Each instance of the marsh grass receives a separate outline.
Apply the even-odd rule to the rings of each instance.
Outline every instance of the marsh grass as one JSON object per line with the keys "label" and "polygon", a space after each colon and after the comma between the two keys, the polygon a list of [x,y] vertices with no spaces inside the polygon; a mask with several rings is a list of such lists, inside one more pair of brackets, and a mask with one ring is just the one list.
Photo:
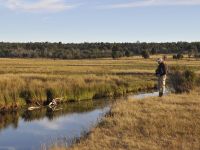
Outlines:
{"label": "marsh grass", "polygon": [[[50,102],[53,98],[59,98],[63,101],[73,101],[86,100],[95,98],[108,97],[113,97],[125,95],[129,91],[137,91],[136,87],[135,87],[128,83],[132,81],[130,80],[123,81],[120,77],[115,76],[103,77],[98,77],[94,75],[91,78],[90,76],[86,77],[69,77],[58,79],[55,78],[55,80],[47,77],[43,79],[28,79],[12,75],[0,79],[1,93],[0,92],[1,101],[1,105],[5,105],[8,107],[13,106],[17,106],[21,104],[33,104],[37,102],[42,104],[46,102]],[[144,85],[138,86],[141,88],[148,88]],[[150,80],[149,84],[153,84]]]}
{"label": "marsh grass", "polygon": [[[122,96],[129,92],[136,92],[142,90],[153,88],[155,85],[156,78],[154,76],[154,71],[157,65],[155,61],[157,57],[162,57],[160,56],[154,56],[146,61],[140,57],[122,58],[117,60],[107,59],[83,60],[62,60],[40,59],[0,59],[0,110],[11,108],[17,108],[28,104],[32,105],[36,103],[44,104],[54,98],[60,98],[61,102],[68,101],[76,101],[97,98]],[[196,72],[198,73],[200,66],[199,61],[195,60],[189,60],[185,59],[178,61],[174,61],[172,58],[168,57],[168,65],[172,66],[178,64],[182,67],[186,65]]]}

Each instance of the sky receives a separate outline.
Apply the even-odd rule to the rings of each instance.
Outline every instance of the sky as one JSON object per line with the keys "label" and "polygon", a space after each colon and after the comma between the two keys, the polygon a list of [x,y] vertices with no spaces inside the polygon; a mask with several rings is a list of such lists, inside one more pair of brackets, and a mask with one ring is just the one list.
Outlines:
{"label": "sky", "polygon": [[169,42],[186,41],[190,42],[195,41],[200,41],[200,0],[0,0],[0,41],[9,42],[61,42],[65,43],[98,42],[134,42],[138,41],[145,42]]}

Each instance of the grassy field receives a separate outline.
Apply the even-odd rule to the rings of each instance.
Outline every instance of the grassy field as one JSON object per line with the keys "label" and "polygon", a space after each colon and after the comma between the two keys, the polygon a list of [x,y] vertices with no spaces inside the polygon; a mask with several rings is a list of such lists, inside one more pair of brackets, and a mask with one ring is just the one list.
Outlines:
{"label": "grassy field", "polygon": [[[37,102],[44,104],[48,98],[59,98],[63,101],[73,101],[105,97],[120,96],[130,92],[136,92],[139,90],[149,89],[153,87],[156,79],[154,76],[154,71],[157,65],[155,59],[161,56],[155,56],[150,59],[145,60],[140,57],[122,58],[117,60],[107,59],[83,60],[62,60],[40,59],[0,59],[0,110],[4,110],[10,108],[17,108],[29,104],[33,105]],[[171,66],[176,65],[183,67],[187,66],[199,73],[200,64],[199,61],[184,59],[179,61],[175,61],[169,58],[167,63]]]}
{"label": "grassy field", "polygon": [[[122,150],[122,149],[131,150],[137,149],[142,150],[146,149],[157,150],[163,149],[198,150],[200,149],[200,93],[200,89],[197,89],[189,94],[176,95],[172,94],[168,96],[161,98],[156,97],[152,98],[147,98],[143,100],[138,100],[130,99],[127,101],[119,101],[113,105],[110,114],[107,115],[98,126],[92,130],[90,134],[72,147],[67,149],[72,150],[109,150],[113,149]],[[63,150],[67,148],[65,148],[55,147],[51,150]]]}

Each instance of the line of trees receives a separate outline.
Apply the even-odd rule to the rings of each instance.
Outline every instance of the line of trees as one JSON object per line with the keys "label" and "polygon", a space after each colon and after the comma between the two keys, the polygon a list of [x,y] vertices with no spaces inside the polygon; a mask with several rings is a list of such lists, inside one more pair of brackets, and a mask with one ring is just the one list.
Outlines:
{"label": "line of trees", "polygon": [[157,54],[161,53],[164,54],[174,53],[178,54],[179,53],[183,54],[186,53],[190,56],[195,55],[199,55],[200,49],[200,42],[196,42],[190,43],[186,42],[162,43],[139,43],[141,42],[133,43],[82,43],[78,44],[72,43],[64,44],[60,42],[58,43],[41,42],[41,43],[35,42],[37,43],[16,43],[0,42],[0,57],[21,58],[48,58],[71,59],[75,59],[98,58],[104,58],[111,57],[115,58],[124,57],[124,56],[129,57],[135,55],[142,55],[142,53]]}

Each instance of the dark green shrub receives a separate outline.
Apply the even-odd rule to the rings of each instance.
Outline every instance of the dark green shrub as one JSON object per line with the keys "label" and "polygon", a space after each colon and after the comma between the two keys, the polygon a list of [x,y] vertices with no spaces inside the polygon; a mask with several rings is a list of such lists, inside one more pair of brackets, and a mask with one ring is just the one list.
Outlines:
{"label": "dark green shrub", "polygon": [[195,87],[196,83],[196,77],[195,72],[194,72],[190,70],[186,70],[182,71],[178,70],[175,70],[171,71],[169,79],[170,84],[173,90],[177,93],[189,92]]}
{"label": "dark green shrub", "polygon": [[185,56],[181,53],[179,53],[174,55],[173,54],[173,59],[183,59],[184,57]]}
{"label": "dark green shrub", "polygon": [[173,59],[177,59],[177,55],[173,55]]}
{"label": "dark green shrub", "polygon": [[125,54],[126,57],[130,57],[132,55],[131,52],[132,51],[127,50],[126,49]]}
{"label": "dark green shrub", "polygon": [[146,59],[150,58],[150,54],[149,51],[145,50],[141,52],[142,57]]}
{"label": "dark green shrub", "polygon": [[122,57],[123,57],[123,54],[119,51],[112,51],[112,58],[115,59]]}

